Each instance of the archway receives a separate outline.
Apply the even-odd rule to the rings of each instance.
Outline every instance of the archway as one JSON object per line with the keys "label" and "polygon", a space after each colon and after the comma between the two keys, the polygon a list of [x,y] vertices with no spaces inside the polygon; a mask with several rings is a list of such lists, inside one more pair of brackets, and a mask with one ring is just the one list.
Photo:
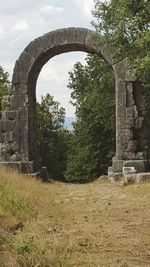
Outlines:
{"label": "archway", "polygon": [[[67,52],[76,51],[83,51],[101,56],[110,66],[114,71],[116,82],[116,156],[113,160],[113,172],[122,172],[122,166],[135,166],[138,171],[144,171],[146,167],[147,161],[146,147],[150,148],[147,133],[149,123],[147,119],[147,113],[143,105],[144,101],[142,89],[140,83],[137,83],[134,78],[130,75],[130,68],[126,59],[113,59],[108,45],[103,43],[102,38],[98,33],[84,28],[65,28],[50,32],[32,41],[24,50],[15,64],[12,82],[12,93],[10,106],[9,110],[4,112],[0,121],[0,162],[15,168],[22,172],[32,173],[38,171],[40,167],[40,161],[37,155],[36,146],[36,82],[39,74],[44,64],[50,59],[56,55]],[[144,143],[141,142],[144,135]]]}

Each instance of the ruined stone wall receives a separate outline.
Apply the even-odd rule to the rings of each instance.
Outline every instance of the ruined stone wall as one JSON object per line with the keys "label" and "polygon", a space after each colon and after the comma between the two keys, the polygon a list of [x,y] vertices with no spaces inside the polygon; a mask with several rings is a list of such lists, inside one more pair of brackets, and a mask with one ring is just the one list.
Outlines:
{"label": "ruined stone wall", "polygon": [[122,83],[121,89],[123,90],[117,89],[121,91],[117,95],[118,100],[117,109],[118,116],[116,118],[117,130],[116,134],[117,142],[116,156],[113,160],[113,170],[116,172],[122,172],[122,168],[126,166],[134,166],[137,172],[149,171],[150,165],[149,167],[150,149],[150,141],[149,137],[150,129],[150,105],[147,100],[145,91],[142,86],[140,82],[131,80],[126,81],[122,82],[117,80],[118,84]]}
{"label": "ruined stone wall", "polygon": [[10,108],[3,113],[0,122],[0,164],[6,164],[16,168],[21,172],[34,172],[40,168],[40,159],[37,154],[36,143],[36,83],[39,73],[46,62],[53,57],[62,53],[73,51],[82,51],[98,55],[104,59],[114,71],[116,82],[116,156],[113,160],[113,170],[116,172],[121,172],[124,165],[136,166],[137,171],[144,171],[150,153],[149,138],[150,123],[149,112],[149,106],[146,105],[145,98],[142,87],[135,80],[130,73],[131,69],[126,59],[113,58],[109,45],[103,43],[103,38],[97,33],[87,29],[81,28],[67,28],[54,31],[37,38],[29,44],[21,54],[15,65],[12,81],[12,93],[11,97]]}

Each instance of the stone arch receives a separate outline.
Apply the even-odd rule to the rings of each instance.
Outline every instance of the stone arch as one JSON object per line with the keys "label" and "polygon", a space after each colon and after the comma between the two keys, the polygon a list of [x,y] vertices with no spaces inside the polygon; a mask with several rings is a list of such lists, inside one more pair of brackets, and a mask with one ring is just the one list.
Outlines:
{"label": "stone arch", "polygon": [[[121,172],[124,162],[129,160],[135,162],[138,151],[136,140],[134,140],[133,133],[135,122],[139,123],[142,129],[144,117],[138,115],[137,107],[134,99],[135,83],[134,78],[131,77],[130,72],[130,68],[126,59],[114,59],[112,56],[108,45],[103,43],[102,37],[96,32],[83,28],[70,28],[59,29],[48,33],[31,41],[21,54],[15,65],[12,80],[12,93],[10,106],[9,110],[4,112],[0,121],[1,126],[0,139],[0,159],[1,163],[17,168],[21,172],[36,172],[40,167],[40,162],[37,155],[36,146],[36,121],[35,117],[36,107],[36,84],[38,76],[44,64],[53,57],[62,53],[74,51],[83,51],[101,56],[110,66],[114,71],[116,82],[116,157],[113,163],[113,170],[117,172]],[[141,159],[141,165],[144,169],[145,163],[144,158]]]}

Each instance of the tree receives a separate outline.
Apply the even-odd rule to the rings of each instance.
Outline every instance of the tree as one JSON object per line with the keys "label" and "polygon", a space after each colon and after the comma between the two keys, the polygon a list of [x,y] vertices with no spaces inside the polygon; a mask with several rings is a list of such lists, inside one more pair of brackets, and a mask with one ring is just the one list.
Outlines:
{"label": "tree", "polygon": [[115,146],[115,89],[113,73],[111,71],[109,67],[104,61],[104,60],[96,56],[88,55],[85,67],[80,63],[75,64],[73,72],[70,73],[70,82],[68,86],[72,91],[71,95],[72,99],[72,102],[76,109],[76,114],[77,120],[74,124],[74,137],[73,135],[65,176],[68,181],[72,181],[85,182],[93,179],[106,172],[111,160],[112,155],[114,154]]}
{"label": "tree", "polygon": [[0,113],[7,107],[9,103],[9,99],[8,96],[10,93],[10,85],[9,76],[8,72],[5,72],[3,68],[0,65]]}
{"label": "tree", "polygon": [[60,104],[54,100],[53,96],[49,94],[41,98],[41,104],[37,103],[37,144],[40,156],[42,157],[42,164],[47,167],[50,174],[53,178],[59,179],[63,180],[64,176],[63,173],[66,168],[66,161],[68,148],[68,144],[70,136],[69,132],[63,128],[65,112],[64,108],[60,107]]}
{"label": "tree", "polygon": [[114,0],[102,2],[99,0],[95,0],[95,8],[93,12],[94,17],[96,18],[96,22],[93,23],[97,31],[103,35],[104,42],[111,44],[112,48],[114,52],[114,56],[122,55],[128,58],[135,70],[136,77],[142,80],[145,87],[150,87],[150,23],[150,0]]}

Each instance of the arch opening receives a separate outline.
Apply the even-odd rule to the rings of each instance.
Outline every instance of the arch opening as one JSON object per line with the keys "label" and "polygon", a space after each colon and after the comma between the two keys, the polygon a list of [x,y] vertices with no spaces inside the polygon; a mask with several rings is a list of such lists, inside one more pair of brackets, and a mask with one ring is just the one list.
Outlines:
{"label": "arch opening", "polygon": [[[60,54],[73,51],[81,51],[98,55],[104,59],[114,71],[116,83],[116,156],[113,160],[113,166],[111,170],[116,173],[122,172],[122,166],[135,166],[137,171],[144,171],[147,167],[147,161],[145,147],[150,147],[149,141],[147,135],[147,130],[149,130],[149,120],[146,112],[142,106],[145,100],[140,86],[135,81],[130,72],[131,68],[126,59],[119,59],[114,58],[108,45],[103,43],[103,39],[97,32],[82,28],[64,28],[48,33],[32,41],[24,50],[15,64],[12,82],[12,92],[10,108],[4,112],[0,121],[1,125],[0,140],[0,159],[1,163],[13,166],[21,172],[34,172],[38,170],[40,166],[40,160],[37,158],[35,129],[36,125],[35,113],[36,99],[36,83],[40,72],[45,63],[53,57]],[[138,151],[139,146],[134,134],[136,128],[140,136],[144,136],[145,145],[142,147],[142,151]],[[135,96],[139,89],[141,102],[135,100]],[[9,152],[14,150],[13,154]]]}

